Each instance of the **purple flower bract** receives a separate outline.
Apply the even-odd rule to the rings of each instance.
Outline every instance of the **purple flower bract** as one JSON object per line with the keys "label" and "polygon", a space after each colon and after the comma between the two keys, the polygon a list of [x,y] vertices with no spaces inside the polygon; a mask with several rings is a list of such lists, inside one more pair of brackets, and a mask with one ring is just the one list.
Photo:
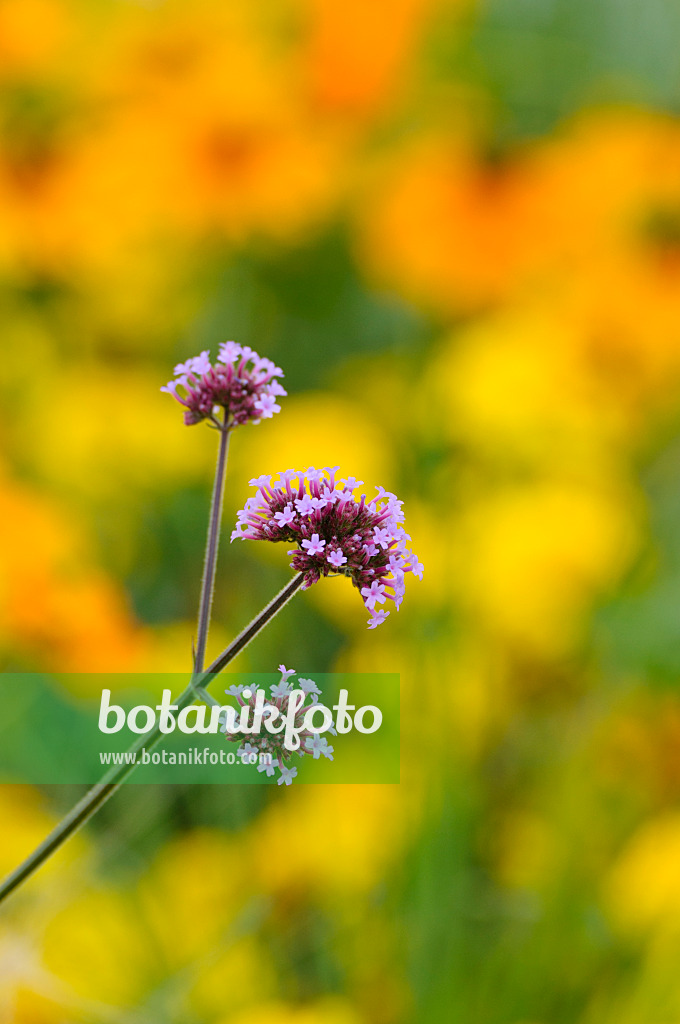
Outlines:
{"label": "purple flower bract", "polygon": [[283,377],[283,371],[268,359],[261,357],[249,347],[242,347],[231,340],[220,345],[217,361],[212,366],[207,350],[174,368],[175,378],[160,390],[169,393],[184,407],[184,421],[186,425],[193,425],[205,419],[213,419],[220,408],[225,409],[225,423],[229,428],[250,422],[257,423],[262,419],[271,417],[281,410],[275,399],[280,396],[285,396],[286,392],[276,378]]}
{"label": "purple flower bract", "polygon": [[292,569],[305,575],[305,588],[327,575],[347,575],[359,590],[366,606],[372,613],[368,628],[374,628],[386,619],[390,612],[376,607],[391,599],[397,609],[403,599],[405,574],[412,571],[417,578],[422,579],[423,566],[405,544],[410,538],[403,528],[402,502],[380,486],[376,496],[368,502],[364,494],[358,501],[352,492],[363,483],[352,478],[336,480],[337,467],[318,471],[312,467],[305,471],[288,470],[277,478],[262,476],[249,482],[259,490],[238,514],[238,523],[231,538],[292,542],[298,546],[290,551]]}

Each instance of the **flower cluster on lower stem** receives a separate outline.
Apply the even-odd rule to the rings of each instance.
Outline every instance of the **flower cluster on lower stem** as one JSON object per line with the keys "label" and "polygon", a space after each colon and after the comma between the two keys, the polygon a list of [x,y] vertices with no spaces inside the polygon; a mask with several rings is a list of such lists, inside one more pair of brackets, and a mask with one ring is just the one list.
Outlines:
{"label": "flower cluster on lower stem", "polygon": [[423,566],[406,545],[410,538],[403,526],[402,502],[393,494],[380,487],[376,496],[369,501],[364,494],[358,500],[353,493],[364,482],[353,479],[336,479],[337,467],[318,470],[311,467],[305,471],[288,470],[275,478],[265,475],[249,481],[258,491],[238,514],[238,522],[231,538],[292,542],[298,546],[288,552],[292,556],[291,567],[305,576],[305,587],[309,587],[323,576],[347,575],[359,590],[365,605],[371,613],[369,628],[373,628],[385,621],[390,612],[380,606],[390,599],[398,610],[405,592],[405,575],[410,572],[422,580]]}
{"label": "flower cluster on lower stem", "polygon": [[[280,664],[280,681],[270,687],[270,695],[262,704],[260,729],[254,733],[251,729],[256,720],[258,701],[258,692],[256,688],[243,685],[233,685],[224,691],[228,696],[235,697],[240,709],[239,720],[246,722],[246,729],[227,730],[226,725],[222,725],[222,730],[229,741],[240,742],[247,736],[248,741],[240,745],[237,754],[246,763],[250,755],[255,755],[258,763],[257,770],[272,778],[279,769],[278,785],[290,785],[297,774],[297,767],[290,763],[296,754],[300,757],[307,755],[317,760],[321,755],[332,761],[334,750],[324,735],[304,727],[305,714],[317,703],[320,690],[312,679],[298,678],[296,684],[288,681],[297,673]],[[269,733],[265,724],[268,718],[274,719],[287,713],[287,703],[293,691],[302,691],[304,698],[294,715],[295,729],[299,736],[300,747],[295,751],[285,748],[283,733]],[[330,726],[327,731],[336,736],[335,727]],[[269,755],[269,760],[260,759],[262,754]]]}
{"label": "flower cluster on lower stem", "polygon": [[231,428],[248,422],[257,423],[281,411],[276,399],[287,394],[276,378],[283,376],[283,371],[267,358],[261,357],[250,348],[229,341],[220,345],[215,365],[211,364],[208,350],[174,367],[175,378],[160,390],[169,393],[184,407],[184,423],[190,426],[206,419],[215,421],[215,416],[223,408],[225,412],[225,424]]}

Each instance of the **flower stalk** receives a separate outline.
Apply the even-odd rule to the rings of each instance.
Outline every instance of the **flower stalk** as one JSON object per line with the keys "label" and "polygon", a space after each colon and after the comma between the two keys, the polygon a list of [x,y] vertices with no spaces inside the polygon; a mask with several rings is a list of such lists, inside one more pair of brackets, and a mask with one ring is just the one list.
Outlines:
{"label": "flower stalk", "polygon": [[199,673],[203,671],[213,597],[222,513],[224,489],[230,430],[227,411],[220,426],[220,440],[217,464],[211,501],[204,567],[199,605],[197,636],[194,658],[194,672]]}

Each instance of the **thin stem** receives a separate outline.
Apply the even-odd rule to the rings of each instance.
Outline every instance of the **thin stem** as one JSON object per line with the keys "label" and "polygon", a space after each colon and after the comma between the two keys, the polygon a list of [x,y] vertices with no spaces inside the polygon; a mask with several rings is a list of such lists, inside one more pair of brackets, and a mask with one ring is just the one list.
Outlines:
{"label": "thin stem", "polygon": [[197,638],[194,659],[194,671],[200,673],[203,669],[210,619],[218,551],[228,447],[230,430],[227,424],[227,414],[225,411],[225,420],[221,427],[219,450],[211,503],[199,608]]}
{"label": "thin stem", "polygon": [[[117,766],[105,774],[101,781],[91,788],[44,840],[0,885],[0,903],[25,881],[83,825],[113,794],[140,763],[139,756],[144,750],[150,751],[164,736],[156,725],[149,734],[140,737],[128,750],[132,763]],[[191,682],[175,702],[178,711],[172,713],[175,718],[183,708],[193,703],[197,696],[196,687],[206,688],[217,674],[232,661],[291,599],[304,582],[304,575],[299,572],[252,621],[200,676],[192,675]]]}

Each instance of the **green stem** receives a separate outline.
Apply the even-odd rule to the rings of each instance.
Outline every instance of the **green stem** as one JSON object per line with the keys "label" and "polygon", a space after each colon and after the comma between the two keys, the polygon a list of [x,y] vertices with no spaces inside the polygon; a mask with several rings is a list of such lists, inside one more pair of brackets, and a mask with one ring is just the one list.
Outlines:
{"label": "green stem", "polygon": [[200,673],[203,669],[211,612],[218,552],[229,436],[230,431],[227,422],[227,414],[225,411],[225,420],[220,429],[220,441],[217,465],[212,494],[198,617],[198,626],[196,646],[194,657],[194,671]]}
{"label": "green stem", "polygon": [[[135,756],[134,763],[117,766],[105,774],[101,781],[91,788],[33,852],[0,884],[0,903],[39,869],[42,864],[66,842],[113,794],[138,765],[139,757]],[[304,582],[304,574],[298,573],[231,643],[202,675],[192,675],[191,682],[175,702],[177,710],[172,713],[175,718],[183,708],[194,702],[197,696],[196,687],[206,688],[215,676],[231,662],[291,599]],[[144,751],[150,751],[164,735],[157,726],[148,734],[140,737],[128,750],[128,754],[140,755]]]}

